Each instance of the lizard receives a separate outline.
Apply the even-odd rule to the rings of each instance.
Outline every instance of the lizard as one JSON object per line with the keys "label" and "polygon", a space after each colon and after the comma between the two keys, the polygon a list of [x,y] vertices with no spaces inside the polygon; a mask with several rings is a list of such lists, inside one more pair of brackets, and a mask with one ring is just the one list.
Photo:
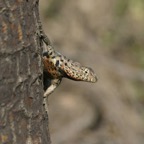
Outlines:
{"label": "lizard", "polygon": [[40,45],[42,46],[44,41],[46,46],[45,49],[46,50],[43,50],[42,60],[43,64],[43,81],[44,89],[43,104],[45,107],[47,112],[48,110],[48,108],[46,99],[60,84],[63,78],[66,78],[77,81],[83,81],[88,82],[95,83],[98,79],[96,75],[92,69],[88,67],[83,66],[79,63],[67,58],[68,57],[64,56],[55,50],[49,39],[42,29],[42,26],[40,22],[39,24],[39,32],[37,33],[39,38],[40,38]]}
{"label": "lizard", "polygon": [[79,63],[67,58],[68,57],[64,56],[55,50],[50,41],[48,38],[49,37],[44,37],[43,41],[46,43],[46,49],[43,53],[42,61],[44,66],[43,71],[44,76],[43,80],[44,84],[44,88],[45,94],[44,92],[44,97],[46,97],[52,93],[59,85],[64,77],[65,78],[66,78],[77,81],[82,81],[94,83],[98,80],[95,73],[94,72],[91,68],[83,66]]}

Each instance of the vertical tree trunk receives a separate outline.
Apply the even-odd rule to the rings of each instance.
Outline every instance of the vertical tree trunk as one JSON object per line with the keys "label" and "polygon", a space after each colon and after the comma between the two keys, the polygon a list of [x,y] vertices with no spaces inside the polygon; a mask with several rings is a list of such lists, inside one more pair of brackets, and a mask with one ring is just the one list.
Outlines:
{"label": "vertical tree trunk", "polygon": [[39,18],[38,7],[38,0],[1,0],[0,3],[0,144],[50,144],[50,140],[48,126],[48,118],[46,114],[42,104],[43,98],[43,94],[42,79],[38,78],[42,75],[42,71],[41,54],[42,50],[40,48],[39,42],[36,35],[37,27],[37,18]]}

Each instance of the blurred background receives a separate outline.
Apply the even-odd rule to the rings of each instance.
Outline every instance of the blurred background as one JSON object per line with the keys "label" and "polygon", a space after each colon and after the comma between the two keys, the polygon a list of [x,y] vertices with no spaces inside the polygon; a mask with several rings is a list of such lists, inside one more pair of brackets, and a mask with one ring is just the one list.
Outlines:
{"label": "blurred background", "polygon": [[40,6],[41,18],[44,30],[52,42],[56,50],[69,58],[79,62],[84,65],[92,68],[96,73],[99,79],[97,83],[93,84],[89,83],[72,81],[64,78],[61,84],[49,98],[49,123],[52,142],[54,144],[144,144],[144,1],[142,0],[60,0],[40,0]]}

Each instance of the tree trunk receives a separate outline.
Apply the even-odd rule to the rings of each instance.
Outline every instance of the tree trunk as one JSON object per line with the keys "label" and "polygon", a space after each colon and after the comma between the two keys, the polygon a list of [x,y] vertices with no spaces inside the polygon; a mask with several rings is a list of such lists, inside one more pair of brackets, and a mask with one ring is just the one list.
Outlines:
{"label": "tree trunk", "polygon": [[48,127],[48,117],[42,104],[43,102],[43,92],[42,79],[39,78],[42,74],[42,67],[41,56],[42,50],[40,47],[40,42],[36,35],[37,27],[37,22],[39,19],[38,4],[38,0],[1,0],[0,3],[0,144],[50,144],[50,139]]}

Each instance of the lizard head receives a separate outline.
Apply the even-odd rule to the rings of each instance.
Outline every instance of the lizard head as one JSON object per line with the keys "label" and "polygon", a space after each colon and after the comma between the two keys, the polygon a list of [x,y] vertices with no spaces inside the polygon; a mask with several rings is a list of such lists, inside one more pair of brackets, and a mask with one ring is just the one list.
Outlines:
{"label": "lizard head", "polygon": [[88,67],[83,67],[80,69],[84,69],[83,70],[82,72],[84,76],[83,77],[84,81],[95,83],[98,79],[96,76],[96,75],[92,69]]}
{"label": "lizard head", "polygon": [[65,73],[67,78],[77,81],[81,81],[90,82],[94,83],[98,80],[94,72],[91,68],[82,66],[78,63],[77,62],[73,62],[69,68],[69,66],[65,66],[64,69]]}

